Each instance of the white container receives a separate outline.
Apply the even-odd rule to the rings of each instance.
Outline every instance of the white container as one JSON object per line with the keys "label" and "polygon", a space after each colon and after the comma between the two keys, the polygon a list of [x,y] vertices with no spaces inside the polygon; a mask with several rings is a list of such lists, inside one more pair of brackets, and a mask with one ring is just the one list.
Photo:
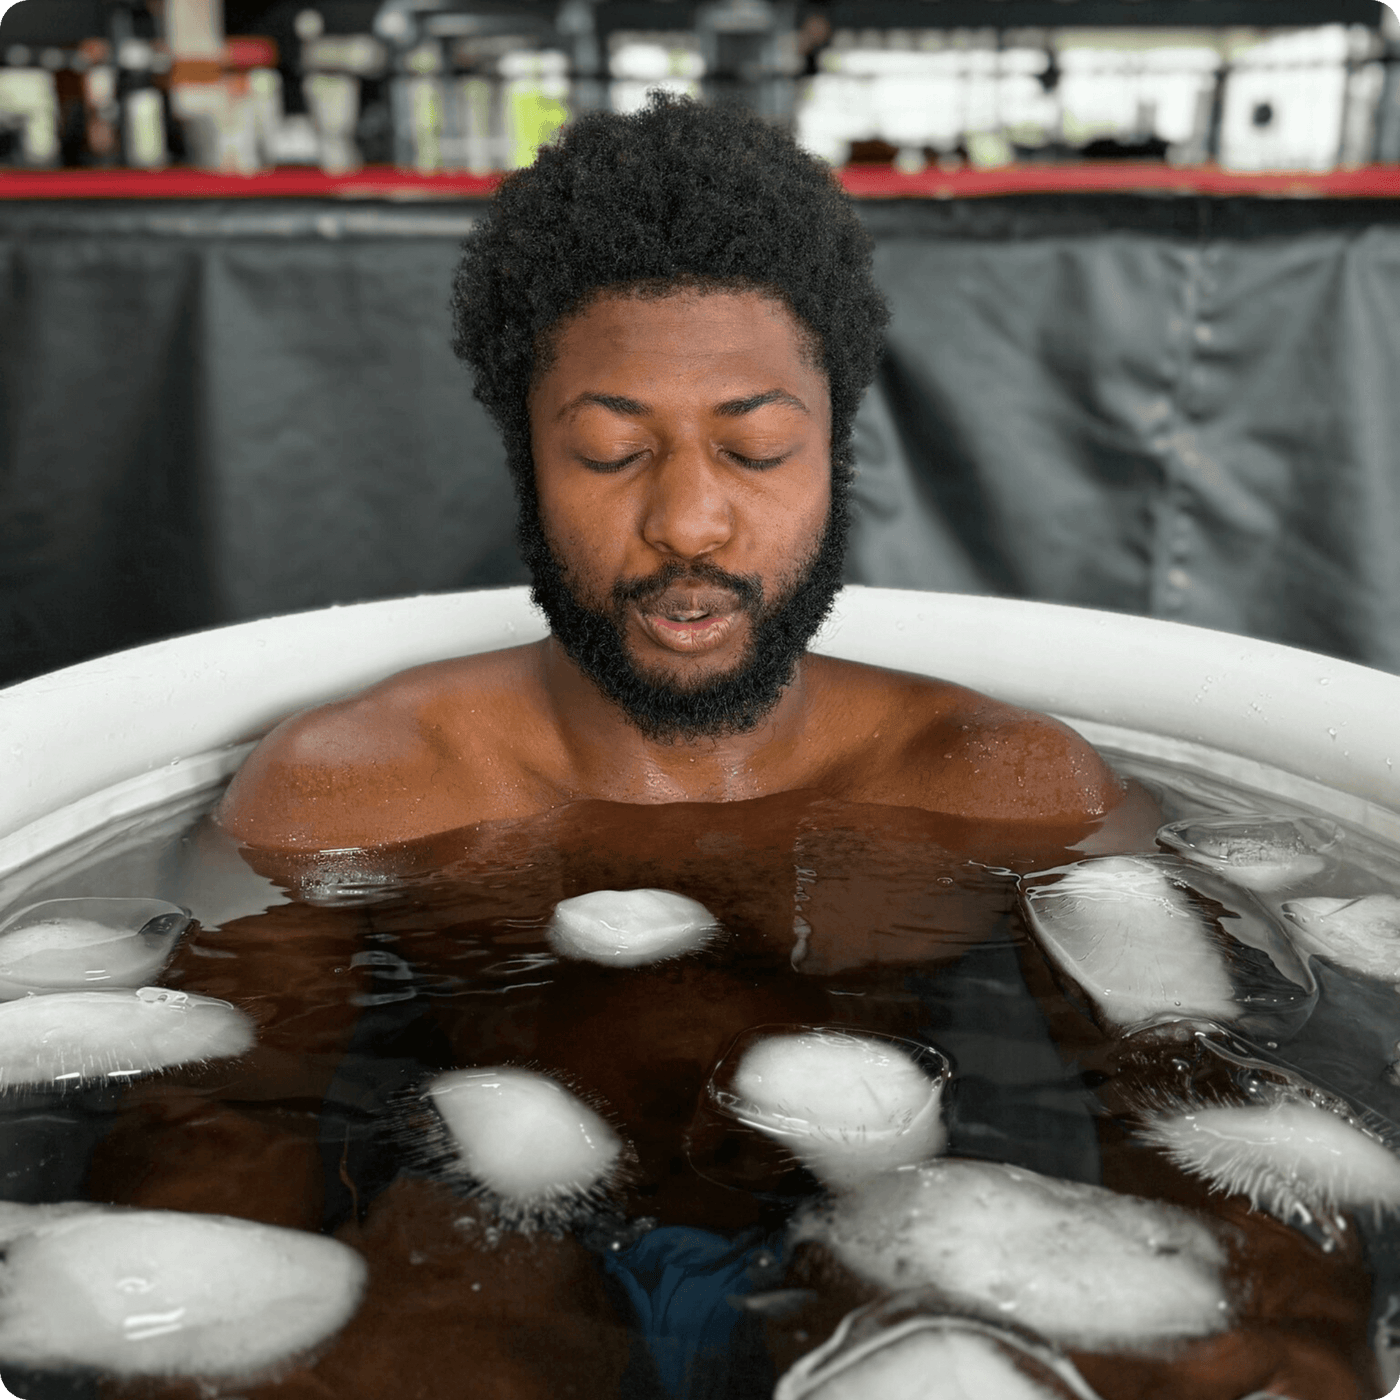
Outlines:
{"label": "white container", "polygon": [[[1157,620],[1040,603],[851,586],[844,591],[816,646],[833,655],[954,680],[1015,703],[1059,715],[1091,739],[1142,756],[1164,758],[1310,806],[1400,845],[1400,677],[1276,644]],[[7,874],[113,820],[192,792],[234,771],[256,738],[291,711],[346,694],[413,664],[534,641],[547,630],[524,587],[366,603],[240,624],[165,641],[80,664],[0,691],[0,906]]]}
{"label": "white container", "polygon": [[20,129],[20,156],[25,165],[40,167],[56,164],[59,154],[57,90],[53,73],[43,68],[10,67],[0,69],[0,116],[7,125],[18,125]]}

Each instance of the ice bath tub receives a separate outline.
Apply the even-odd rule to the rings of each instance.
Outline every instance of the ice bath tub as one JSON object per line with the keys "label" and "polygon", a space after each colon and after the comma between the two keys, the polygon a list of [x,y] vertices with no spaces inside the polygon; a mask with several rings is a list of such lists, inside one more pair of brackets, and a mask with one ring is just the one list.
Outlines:
{"label": "ice bath tub", "polygon": [[[1163,761],[1333,816],[1392,848],[1400,847],[1400,788],[1394,776],[1394,716],[1400,715],[1400,678],[1261,642],[1170,624],[1080,610],[1000,600],[850,588],[819,641],[819,649],[865,662],[939,675],[1056,715],[1114,752]],[[0,742],[5,780],[0,786],[0,916],[25,901],[26,892],[110,828],[182,797],[204,794],[235,769],[256,737],[287,712],[344,694],[421,661],[526,642],[544,633],[523,589],[369,604],[241,625],[118,654],[0,692]]]}
{"label": "ice bath tub", "polygon": [[[1205,769],[1221,777],[1309,804],[1393,842],[1400,842],[1400,677],[1266,642],[1160,621],[1039,603],[851,586],[844,591],[817,649],[862,662],[940,676],[1062,718],[1096,742]],[[236,625],[119,653],[0,690],[0,881],[32,859],[120,816],[234,772],[250,742],[286,713],[350,692],[412,664],[533,641],[546,630],[524,587],[362,604]]]}

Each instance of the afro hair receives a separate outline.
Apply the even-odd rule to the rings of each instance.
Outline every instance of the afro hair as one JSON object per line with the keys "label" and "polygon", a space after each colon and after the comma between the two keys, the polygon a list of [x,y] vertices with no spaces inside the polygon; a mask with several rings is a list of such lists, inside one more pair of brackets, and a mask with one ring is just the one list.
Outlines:
{"label": "afro hair", "polygon": [[542,148],[534,164],[504,180],[483,220],[466,238],[453,286],[454,351],[473,371],[475,393],[503,432],[509,465],[526,497],[534,495],[527,400],[533,381],[548,366],[555,328],[604,290],[654,296],[678,288],[759,290],[785,303],[810,336],[810,349],[827,376],[831,403],[832,471],[843,480],[849,470],[851,433],[858,404],[877,367],[889,312],[871,276],[871,239],[826,164],[801,150],[787,133],[754,116],[656,92],[645,109],[630,115],[591,113],[570,123],[557,143]]}

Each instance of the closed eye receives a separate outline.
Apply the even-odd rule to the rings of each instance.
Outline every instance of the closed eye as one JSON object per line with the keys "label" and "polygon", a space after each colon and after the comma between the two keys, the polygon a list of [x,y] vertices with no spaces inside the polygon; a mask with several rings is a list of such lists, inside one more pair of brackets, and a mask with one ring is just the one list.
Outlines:
{"label": "closed eye", "polygon": [[729,451],[727,455],[744,467],[753,470],[767,470],[778,466],[788,459],[789,453],[769,458],[756,459],[746,457],[736,452]]}
{"label": "closed eye", "polygon": [[609,473],[617,471],[641,457],[643,453],[637,452],[613,461],[600,461],[583,457],[579,458],[583,465],[591,471],[599,473]]}
{"label": "closed eye", "polygon": [[[645,453],[637,452],[609,462],[582,457],[578,458],[584,466],[591,471],[604,474],[618,471],[642,457]],[[788,459],[790,453],[768,458],[750,458],[736,452],[728,451],[726,455],[746,469],[760,471],[775,468]]]}

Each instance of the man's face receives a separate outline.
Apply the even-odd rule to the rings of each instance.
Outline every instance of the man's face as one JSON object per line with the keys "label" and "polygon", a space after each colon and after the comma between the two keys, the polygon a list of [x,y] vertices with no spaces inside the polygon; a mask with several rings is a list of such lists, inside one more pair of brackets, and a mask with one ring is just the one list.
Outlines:
{"label": "man's face", "polygon": [[839,586],[846,523],[844,491],[832,498],[829,397],[824,373],[813,361],[797,321],[780,302],[756,292],[678,292],[659,297],[609,296],[594,302],[557,332],[554,359],[533,390],[529,404],[539,520],[524,519],[523,533],[539,599],[568,655],[647,733],[662,738],[743,732],[771,710]]}

